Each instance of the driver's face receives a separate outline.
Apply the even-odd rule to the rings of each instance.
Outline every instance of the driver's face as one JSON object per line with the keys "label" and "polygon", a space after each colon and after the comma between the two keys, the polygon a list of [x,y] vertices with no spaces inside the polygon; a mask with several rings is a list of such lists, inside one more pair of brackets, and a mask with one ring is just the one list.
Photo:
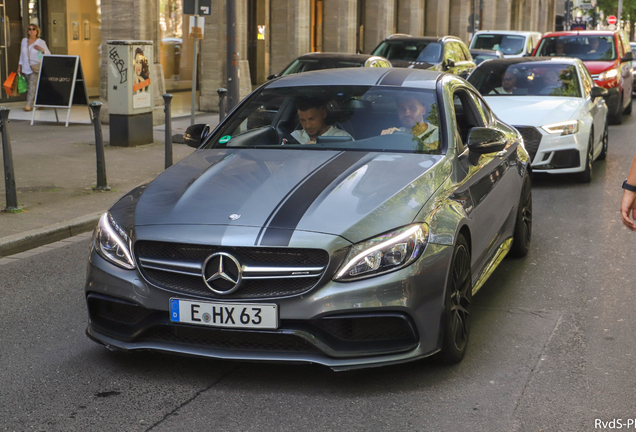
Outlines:
{"label": "driver's face", "polygon": [[325,109],[314,108],[310,108],[305,111],[298,110],[298,114],[300,122],[302,127],[309,136],[316,136],[322,130],[327,113]]}
{"label": "driver's face", "polygon": [[399,118],[403,126],[407,128],[412,128],[418,123],[424,123],[424,115],[426,111],[423,105],[415,98],[410,99],[401,99],[397,101],[397,105]]}

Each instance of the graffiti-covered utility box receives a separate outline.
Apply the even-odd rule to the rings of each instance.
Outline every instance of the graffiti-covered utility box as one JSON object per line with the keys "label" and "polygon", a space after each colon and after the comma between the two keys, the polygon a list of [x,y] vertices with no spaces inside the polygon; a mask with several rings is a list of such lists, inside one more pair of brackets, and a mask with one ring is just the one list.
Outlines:
{"label": "graffiti-covered utility box", "polygon": [[153,142],[153,121],[152,117],[153,101],[152,85],[155,78],[151,73],[153,61],[153,41],[124,40],[126,41],[108,41],[108,104],[110,127],[110,146],[135,146]]}

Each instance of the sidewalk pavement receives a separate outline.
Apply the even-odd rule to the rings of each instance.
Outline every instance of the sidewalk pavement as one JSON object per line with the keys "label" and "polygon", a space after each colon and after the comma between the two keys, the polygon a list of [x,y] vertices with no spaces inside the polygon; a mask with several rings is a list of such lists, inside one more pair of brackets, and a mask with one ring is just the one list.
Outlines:
{"label": "sidewalk pavement", "polygon": [[[12,255],[93,230],[100,216],[117,200],[132,188],[164,171],[165,151],[165,125],[154,127],[154,143],[135,147],[114,147],[109,145],[109,125],[101,125],[105,147],[105,160],[107,181],[111,191],[95,191],[97,173],[94,128],[88,119],[87,107],[74,107],[71,116],[71,123],[65,128],[66,110],[59,110],[60,123],[56,123],[54,112],[45,110],[37,115],[35,124],[30,125],[31,113],[23,112],[23,104],[15,106],[5,105],[11,108],[9,130],[18,203],[23,211],[19,213],[0,212],[0,257]],[[172,119],[172,135],[183,134],[190,123],[190,116]],[[173,163],[177,162],[195,150],[183,144],[173,143]],[[196,117],[196,123],[207,123],[214,128],[218,123],[218,113],[198,113]],[[6,207],[5,181],[1,181],[0,210]],[[4,156],[0,149],[0,169],[4,170]]]}

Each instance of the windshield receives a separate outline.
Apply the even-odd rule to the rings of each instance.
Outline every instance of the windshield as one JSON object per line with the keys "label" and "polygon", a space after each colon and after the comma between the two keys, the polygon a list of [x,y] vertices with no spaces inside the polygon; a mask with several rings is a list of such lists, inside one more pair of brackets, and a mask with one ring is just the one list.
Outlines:
{"label": "windshield", "polygon": [[251,97],[228,121],[207,140],[205,148],[259,148],[274,149],[289,148],[307,150],[355,150],[441,154],[444,147],[439,132],[438,106],[435,91],[429,90],[360,86],[318,86],[314,87],[265,88]]}
{"label": "windshield", "polygon": [[412,61],[432,63],[437,63],[441,62],[443,50],[442,44],[437,42],[420,41],[416,42],[406,41],[383,41],[372,54],[384,57],[390,60],[397,60]]}
{"label": "windshield", "polygon": [[579,81],[575,66],[571,65],[531,62],[510,64],[494,61],[482,63],[471,75],[468,80],[472,84],[485,96],[544,96],[581,97]]}
{"label": "windshield", "polygon": [[561,56],[574,57],[586,61],[610,61],[616,59],[616,51],[614,41],[614,37],[610,35],[606,36],[598,36],[575,35],[571,36],[563,36],[542,38],[536,56]]}
{"label": "windshield", "polygon": [[514,55],[522,53],[525,45],[525,37],[517,35],[480,34],[474,38],[471,48],[477,49],[500,50],[505,55]]}
{"label": "windshield", "polygon": [[282,76],[303,72],[317,70],[339,68],[358,67],[362,67],[363,63],[359,62],[338,60],[336,59],[297,59],[279,75]]}

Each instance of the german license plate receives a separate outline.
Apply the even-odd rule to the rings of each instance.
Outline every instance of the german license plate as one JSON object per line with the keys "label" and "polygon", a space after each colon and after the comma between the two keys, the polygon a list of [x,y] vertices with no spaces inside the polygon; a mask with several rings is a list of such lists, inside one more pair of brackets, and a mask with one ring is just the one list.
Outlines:
{"label": "german license plate", "polygon": [[245,328],[276,329],[278,325],[278,318],[277,305],[273,304],[249,303],[226,303],[188,300],[172,298],[170,302],[170,320],[174,322],[230,328]]}

